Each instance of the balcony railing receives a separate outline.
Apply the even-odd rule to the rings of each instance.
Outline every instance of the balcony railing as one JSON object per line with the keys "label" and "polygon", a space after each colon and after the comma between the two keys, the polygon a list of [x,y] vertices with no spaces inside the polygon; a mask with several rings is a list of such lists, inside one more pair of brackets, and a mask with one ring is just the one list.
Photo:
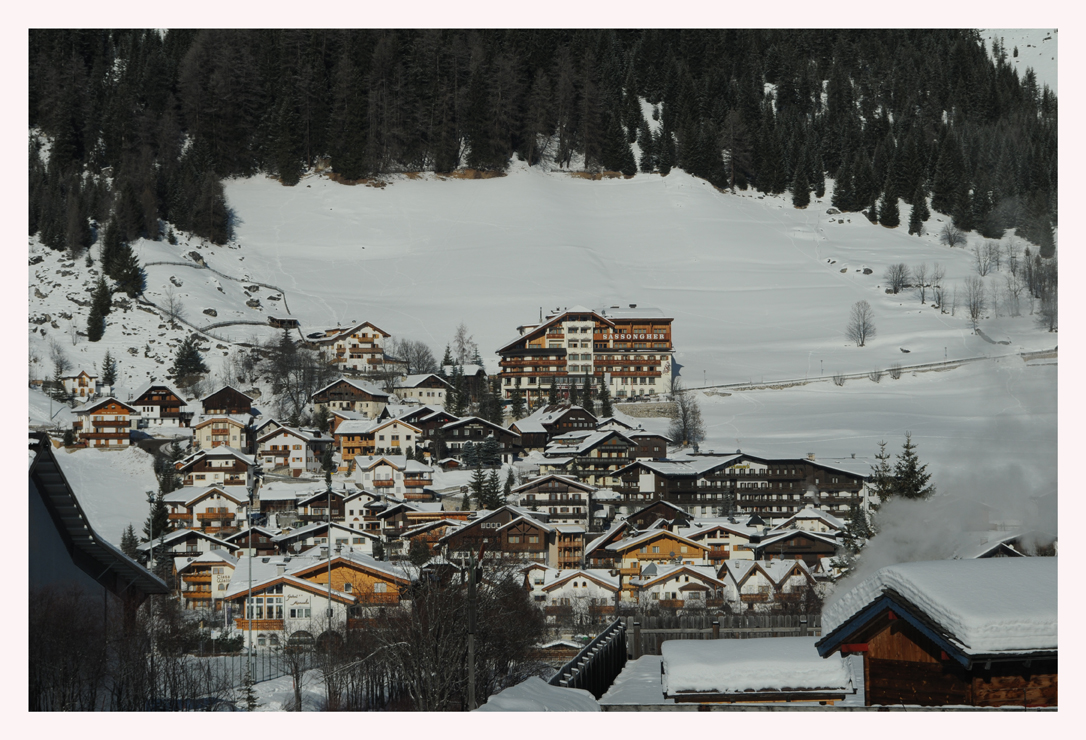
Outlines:
{"label": "balcony railing", "polygon": [[182,580],[187,583],[211,583],[211,573],[190,573],[182,575]]}
{"label": "balcony railing", "polygon": [[619,571],[620,575],[625,576],[636,576],[640,574],[640,569],[638,565],[633,567],[625,568],[620,568]]}
{"label": "balcony railing", "polygon": [[192,517],[191,513],[185,512],[179,513],[168,513],[168,521],[191,521]]}
{"label": "balcony railing", "polygon": [[395,480],[375,480],[371,483],[376,487],[391,487],[395,485]]}
{"label": "balcony railing", "polygon": [[[252,620],[252,627],[254,630],[273,631],[282,631],[284,628],[284,620],[271,619],[273,620],[264,619]],[[240,630],[249,630],[249,619],[238,618],[236,621],[236,628]]]}
{"label": "balcony railing", "polygon": [[230,512],[200,512],[196,514],[197,519],[202,521],[211,520],[232,521],[236,515]]}
{"label": "balcony railing", "polygon": [[772,595],[768,593],[756,593],[752,594],[741,594],[740,597],[742,602],[766,602],[771,601]]}
{"label": "balcony railing", "polygon": [[363,592],[354,594],[358,604],[367,605],[393,605],[399,603],[399,594],[395,592],[378,593],[376,592]]}
{"label": "balcony railing", "polygon": [[404,478],[403,482],[406,487],[420,487],[432,484],[432,480],[424,478]]}

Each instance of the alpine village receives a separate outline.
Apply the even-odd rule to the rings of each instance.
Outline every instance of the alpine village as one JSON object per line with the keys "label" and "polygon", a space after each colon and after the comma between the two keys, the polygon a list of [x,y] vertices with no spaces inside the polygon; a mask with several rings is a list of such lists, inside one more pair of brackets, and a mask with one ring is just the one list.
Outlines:
{"label": "alpine village", "polygon": [[[1054,711],[1058,705],[1056,456],[1057,218],[1056,30],[332,31],[31,30],[29,34],[29,711]],[[1042,456],[1017,444],[1048,438]]]}

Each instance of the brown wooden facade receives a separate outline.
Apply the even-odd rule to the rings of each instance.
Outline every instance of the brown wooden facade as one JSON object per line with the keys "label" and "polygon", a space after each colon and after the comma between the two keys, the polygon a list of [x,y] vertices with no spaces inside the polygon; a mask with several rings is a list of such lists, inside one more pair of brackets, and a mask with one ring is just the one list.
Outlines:
{"label": "brown wooden facade", "polygon": [[227,386],[204,398],[201,402],[205,415],[219,414],[232,415],[250,414],[252,410],[252,398],[230,386]]}
{"label": "brown wooden facade", "polygon": [[754,551],[756,560],[802,560],[812,567],[818,564],[821,559],[835,556],[839,546],[824,535],[818,536],[803,530],[792,530],[794,531],[774,534],[772,543],[751,542],[750,546]]}
{"label": "brown wooden facade", "polygon": [[107,398],[84,410],[79,410],[78,419],[72,424],[79,444],[91,447],[121,448],[129,445],[131,429],[135,428],[138,415],[134,407],[112,398]]}

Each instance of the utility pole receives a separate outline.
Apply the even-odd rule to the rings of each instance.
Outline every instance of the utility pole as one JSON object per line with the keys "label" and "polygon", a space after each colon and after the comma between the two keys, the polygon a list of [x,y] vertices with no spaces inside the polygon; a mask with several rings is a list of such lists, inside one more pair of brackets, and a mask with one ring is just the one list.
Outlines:
{"label": "utility pole", "polygon": [[[148,632],[150,649],[149,653],[151,684],[150,688],[153,699],[156,682],[154,670],[154,621],[153,612],[154,596],[149,594],[148,599],[149,618],[148,623]],[[154,524],[154,511],[155,495],[153,491],[147,490],[147,497],[149,508],[148,536],[151,547],[148,563],[149,568],[154,574],[154,541],[155,537]]]}
{"label": "utility pole", "polygon": [[468,684],[467,691],[468,711],[472,711],[476,708],[475,695],[475,674],[474,641],[476,625],[476,562],[473,555],[469,561],[468,602],[467,652],[468,672]]}

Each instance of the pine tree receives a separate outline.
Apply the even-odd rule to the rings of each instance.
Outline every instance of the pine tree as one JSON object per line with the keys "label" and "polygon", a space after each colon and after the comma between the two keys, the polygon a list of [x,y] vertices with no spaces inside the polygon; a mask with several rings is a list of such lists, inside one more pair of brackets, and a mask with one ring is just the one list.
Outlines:
{"label": "pine tree", "polygon": [[374,560],[383,561],[385,557],[385,549],[383,540],[379,539],[373,542],[372,552]]}
{"label": "pine tree", "polygon": [[476,444],[469,441],[463,444],[460,451],[460,458],[464,465],[468,467],[474,467],[481,464]]}
{"label": "pine tree", "polygon": [[558,403],[558,387],[555,379],[551,378],[551,384],[548,391],[548,397],[547,402],[549,406]]}
{"label": "pine tree", "polygon": [[575,383],[571,380],[570,384],[568,388],[568,403],[572,406],[579,405],[579,400],[578,396],[577,387]]}
{"label": "pine tree", "polygon": [[447,395],[447,402],[449,406],[450,413],[456,416],[463,416],[469,403],[468,395],[466,391],[463,373],[460,365],[453,365],[452,375],[449,380],[451,388]]}
{"label": "pine tree", "polygon": [[144,525],[142,542],[147,543],[169,532],[171,528],[168,515],[168,509],[164,501],[164,493],[160,490],[156,497],[151,511]]}
{"label": "pine tree", "polygon": [[608,385],[605,381],[601,386],[599,393],[599,414],[601,418],[609,418],[614,415],[614,411]]}
{"label": "pine tree", "polygon": [[508,502],[515,484],[515,469],[511,467],[510,468],[506,476],[502,491],[502,497],[503,503]]}
{"label": "pine tree", "polygon": [[519,420],[525,416],[525,405],[523,396],[519,388],[515,388],[511,393],[511,413],[513,420]]}
{"label": "pine tree", "polygon": [[898,454],[894,469],[894,495],[908,499],[924,499],[929,498],[935,494],[936,490],[934,486],[929,484],[930,474],[926,472],[926,465],[920,463],[915,451],[916,446],[911,443],[911,433],[906,432],[905,439],[902,452]]}
{"label": "pine tree", "polygon": [[131,522],[123,532],[120,544],[121,549],[124,554],[133,559],[137,559],[139,554],[138,550],[139,540],[135,532]]}
{"label": "pine tree", "polygon": [[885,227],[890,228],[895,228],[900,225],[900,216],[897,196],[891,190],[891,185],[888,179],[878,210],[879,223]]}
{"label": "pine tree", "polygon": [[847,157],[846,159],[837,170],[834,186],[834,190],[831,201],[833,206],[843,212],[849,212],[855,210],[854,205],[854,194],[851,170],[848,165]]}
{"label": "pine tree", "polygon": [[477,509],[486,509],[486,474],[484,473],[480,464],[476,463],[469,484],[469,488],[471,495],[475,500]]}
{"label": "pine tree", "polygon": [[802,160],[797,164],[791,186],[793,206],[798,209],[805,209],[810,203],[810,193],[805,164]]}
{"label": "pine tree", "polygon": [[911,210],[908,227],[908,233],[911,235],[921,235],[923,231],[923,222],[920,217],[920,211],[919,207],[914,205]]}
{"label": "pine tree", "polygon": [[89,341],[96,342],[100,340],[104,333],[106,317],[109,313],[111,308],[111,292],[103,277],[99,277],[96,287],[92,296],[90,314],[88,320],[87,333]]}
{"label": "pine tree", "polygon": [[117,375],[117,364],[115,360],[112,356],[109,350],[107,350],[102,362],[101,375],[102,383],[107,386],[112,386],[115,384]]}
{"label": "pine tree", "polygon": [[655,158],[653,138],[647,121],[643,117],[638,127],[638,136],[637,140],[641,153],[639,167],[642,172],[651,173],[655,167]]}
{"label": "pine tree", "polygon": [[880,505],[894,495],[894,477],[893,472],[889,464],[890,456],[886,451],[886,441],[879,441],[879,452],[875,454],[876,464],[871,467],[872,471],[869,486],[869,490],[872,495],[871,508],[877,511]]}
{"label": "pine tree", "polygon": [[581,396],[581,405],[590,413],[594,414],[595,410],[595,404],[592,398],[591,376],[586,375],[582,389]]}
{"label": "pine tree", "polygon": [[173,365],[169,369],[169,374],[179,382],[186,384],[198,375],[207,374],[209,371],[200,353],[197,337],[193,334],[185,338],[178,347]]}
{"label": "pine tree", "polygon": [[486,477],[483,493],[486,504],[483,508],[495,510],[501,507],[504,503],[502,496],[502,486],[498,471],[495,467]]}
{"label": "pine tree", "polygon": [[421,567],[432,558],[430,548],[426,542],[418,536],[411,539],[408,554],[408,558],[411,563],[417,567]]}
{"label": "pine tree", "polygon": [[450,347],[447,343],[444,355],[439,370],[438,375],[444,379],[448,378],[447,372],[445,368],[454,365]]}

